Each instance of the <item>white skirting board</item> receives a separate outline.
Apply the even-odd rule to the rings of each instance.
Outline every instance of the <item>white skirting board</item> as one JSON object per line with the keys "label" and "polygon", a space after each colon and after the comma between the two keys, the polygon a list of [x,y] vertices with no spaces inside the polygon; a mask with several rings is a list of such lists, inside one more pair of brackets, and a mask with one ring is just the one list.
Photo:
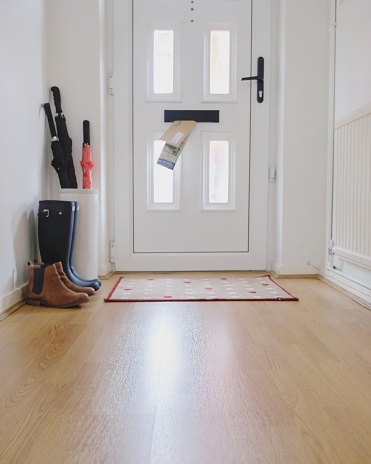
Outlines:
{"label": "white skirting board", "polygon": [[0,298],[0,321],[16,310],[24,304],[24,298],[26,291],[27,285],[24,286],[16,289],[11,293]]}
{"label": "white skirting board", "polygon": [[371,289],[367,288],[361,284],[343,275],[339,272],[333,269],[327,268],[322,276],[327,280],[331,282],[345,290],[351,298],[363,305],[369,309],[371,309]]}

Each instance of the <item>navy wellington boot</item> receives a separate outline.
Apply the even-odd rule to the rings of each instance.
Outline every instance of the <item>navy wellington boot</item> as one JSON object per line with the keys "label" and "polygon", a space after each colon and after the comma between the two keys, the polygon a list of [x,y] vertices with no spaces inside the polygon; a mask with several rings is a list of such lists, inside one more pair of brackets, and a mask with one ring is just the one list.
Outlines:
{"label": "navy wellington boot", "polygon": [[74,211],[76,207],[75,202],[68,201],[48,200],[39,201],[38,220],[38,235],[39,247],[41,259],[45,265],[61,262],[63,267],[64,272],[69,280],[74,284],[81,287],[91,287],[97,290],[101,287],[98,282],[89,280],[81,279],[75,275],[70,266],[73,249],[73,245]]}

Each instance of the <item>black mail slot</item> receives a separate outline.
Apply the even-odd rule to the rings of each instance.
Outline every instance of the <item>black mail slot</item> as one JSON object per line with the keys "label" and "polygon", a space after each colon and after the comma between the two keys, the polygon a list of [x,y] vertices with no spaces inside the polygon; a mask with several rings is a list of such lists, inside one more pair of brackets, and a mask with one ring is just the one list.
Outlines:
{"label": "black mail slot", "polygon": [[164,122],[170,122],[186,120],[191,120],[195,121],[199,123],[219,123],[219,110],[164,110]]}

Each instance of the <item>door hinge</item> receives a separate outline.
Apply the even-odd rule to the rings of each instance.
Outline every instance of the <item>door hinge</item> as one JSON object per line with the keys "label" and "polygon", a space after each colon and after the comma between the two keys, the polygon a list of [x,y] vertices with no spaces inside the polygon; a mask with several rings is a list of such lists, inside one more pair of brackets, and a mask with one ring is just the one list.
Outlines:
{"label": "door hinge", "polygon": [[115,264],[115,241],[111,241],[109,242],[110,248],[109,256],[110,258],[110,262],[111,264]]}
{"label": "door hinge", "polygon": [[110,95],[114,95],[114,76],[113,72],[110,72],[108,78],[108,91]]}
{"label": "door hinge", "polygon": [[270,166],[269,169],[269,182],[272,183],[276,182],[277,178],[276,166]]}

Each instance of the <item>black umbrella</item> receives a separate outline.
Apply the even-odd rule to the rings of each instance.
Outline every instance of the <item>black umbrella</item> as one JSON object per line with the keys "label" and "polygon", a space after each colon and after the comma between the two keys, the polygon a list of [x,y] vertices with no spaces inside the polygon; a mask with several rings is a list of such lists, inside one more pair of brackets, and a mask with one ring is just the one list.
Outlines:
{"label": "black umbrella", "polygon": [[66,167],[68,175],[70,182],[70,188],[77,188],[77,181],[73,162],[72,151],[72,140],[69,135],[67,127],[66,119],[63,113],[61,106],[61,101],[60,88],[53,86],[51,90],[53,94],[56,112],[57,114],[55,118],[58,136],[64,155],[66,162]]}
{"label": "black umbrella", "polygon": [[49,125],[51,136],[51,145],[53,156],[51,164],[56,171],[58,175],[61,188],[71,188],[70,180],[68,174],[66,166],[66,162],[62,147],[58,138],[57,135],[51,110],[49,103],[45,103],[43,106],[46,114]]}

